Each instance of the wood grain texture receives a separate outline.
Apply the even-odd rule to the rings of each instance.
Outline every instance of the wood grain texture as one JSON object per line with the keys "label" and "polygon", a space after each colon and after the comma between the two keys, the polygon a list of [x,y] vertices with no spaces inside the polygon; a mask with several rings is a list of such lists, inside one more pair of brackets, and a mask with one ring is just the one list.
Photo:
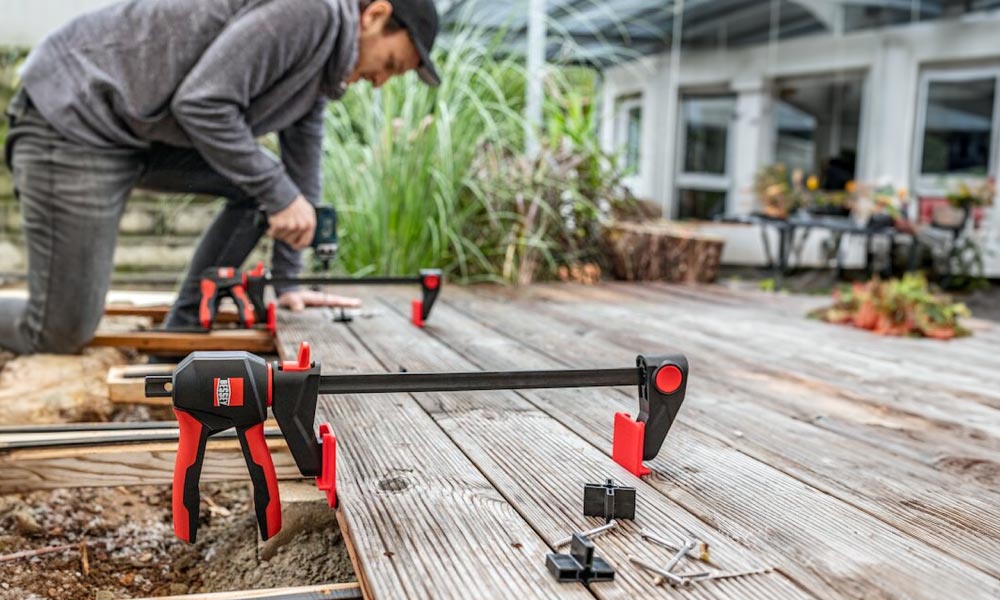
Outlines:
{"label": "wood grain texture", "polygon": [[171,398],[148,398],[145,394],[145,379],[138,375],[154,374],[172,374],[175,365],[161,364],[142,364],[139,365],[116,366],[109,368],[106,381],[111,402],[123,404],[139,404],[159,406],[172,406]]}
{"label": "wood grain texture", "polygon": [[[321,396],[320,417],[329,420],[338,438],[338,488],[344,522],[356,549],[359,581],[376,598],[553,598],[591,598],[591,594],[580,584],[556,584],[544,567],[544,555],[550,548],[483,474],[411,397],[405,395]],[[374,360],[344,325],[333,323],[327,310],[315,310],[280,316],[279,340],[286,355],[294,354],[301,339],[311,341],[314,359],[321,362],[326,373],[357,371]]]}
{"label": "wood grain texture", "polygon": [[[38,449],[0,450],[0,494],[24,492],[41,489],[88,487],[111,487],[123,485],[170,485],[172,481],[177,443],[173,441],[134,444],[116,443],[79,447],[61,447]],[[237,440],[209,440],[200,481],[248,480],[246,463]],[[282,439],[268,439],[268,446],[272,454],[276,471],[280,479],[301,479],[301,475]]]}
{"label": "wood grain texture", "polygon": [[[313,600],[347,600],[362,597],[360,588],[357,583],[344,583],[322,585],[236,591],[197,594],[163,597],[157,597],[157,600],[283,600],[299,600],[307,598]],[[138,600],[153,600],[152,597]]]}
{"label": "wood grain texture", "polygon": [[[160,323],[164,321],[170,309],[170,305],[143,306],[120,304],[110,304],[105,307],[105,316],[124,316],[143,317],[151,319],[153,323]],[[216,314],[216,323],[238,323],[238,315],[235,311],[222,308]]]}
{"label": "wood grain texture", "polygon": [[115,333],[97,333],[89,345],[93,347],[123,347],[134,348],[146,353],[175,354],[183,354],[200,350],[243,350],[256,353],[270,353],[275,351],[274,338],[265,330],[219,330],[206,333],[190,333],[155,331],[146,331]]}
{"label": "wood grain texture", "polygon": [[[696,354],[688,400],[660,458],[652,464],[659,472],[651,483],[732,535],[749,540],[768,555],[784,557],[781,568],[817,594],[857,595],[858,588],[870,589],[891,597],[925,597],[954,593],[953,585],[969,585],[968,594],[986,597],[997,592],[997,581],[959,561],[968,561],[991,573],[997,551],[989,536],[996,522],[973,498],[953,509],[945,498],[925,513],[917,503],[906,505],[923,482],[910,480],[905,459],[895,470],[902,483],[877,486],[879,478],[892,479],[893,471],[867,471],[878,465],[896,463],[898,457],[880,457],[876,466],[869,461],[870,447],[849,455],[853,462],[837,463],[837,451],[850,441],[829,434],[816,440],[817,430],[772,411],[759,412],[760,394],[752,377],[746,384],[752,391],[738,393],[739,372],[714,383],[709,372],[726,361]],[[544,360],[575,367],[607,365],[608,360],[628,360],[639,350],[662,348],[664,338],[686,351],[683,341],[651,327],[649,317],[638,324],[623,322],[616,314],[600,313],[597,301],[581,302],[582,290],[557,288],[573,298],[563,302],[491,301],[484,294],[465,296],[455,289],[436,310],[435,321],[426,328],[484,368],[541,368]],[[634,410],[634,406],[614,402],[595,413],[586,403],[569,411],[564,403],[546,401],[571,392],[524,393],[570,428],[591,439],[610,439],[607,410]],[[860,494],[868,503],[859,509],[860,501],[847,492],[873,484],[875,489]],[[629,299],[620,295],[607,304],[629,311]],[[456,317],[449,307],[458,303],[467,314]],[[856,549],[858,536],[877,539]],[[706,398],[717,397],[709,408],[699,408]],[[839,491],[844,501],[830,498],[829,491]],[[479,323],[479,315],[487,315],[488,328]],[[870,510],[880,511],[878,520],[867,515]],[[489,296],[505,295],[490,287]],[[785,458],[789,451],[796,455],[792,461]]]}
{"label": "wood grain texture", "polygon": [[[586,483],[602,483],[608,476],[637,488],[639,501],[636,521],[624,521],[618,529],[595,540],[599,554],[617,568],[615,583],[590,586],[598,598],[626,598],[683,597],[727,598],[734,597],[801,598],[810,596],[779,573],[731,581],[729,587],[707,584],[684,590],[655,586],[648,574],[631,566],[627,557],[636,556],[655,564],[664,564],[670,553],[641,539],[640,530],[650,529],[679,542],[693,536],[709,543],[715,562],[727,570],[742,570],[770,566],[766,559],[747,550],[610,460],[610,443],[604,452],[528,403],[521,395],[513,392],[415,393],[413,397],[550,545],[571,533],[595,527],[601,520],[583,516],[582,505],[583,488]],[[349,326],[356,338],[380,360],[369,366],[393,371],[401,366],[412,372],[437,370],[458,371],[479,370],[454,350],[408,326],[404,315],[395,313],[387,302],[384,317],[358,320]],[[577,391],[566,392],[570,410],[577,408]],[[610,425],[613,412],[604,415]]]}

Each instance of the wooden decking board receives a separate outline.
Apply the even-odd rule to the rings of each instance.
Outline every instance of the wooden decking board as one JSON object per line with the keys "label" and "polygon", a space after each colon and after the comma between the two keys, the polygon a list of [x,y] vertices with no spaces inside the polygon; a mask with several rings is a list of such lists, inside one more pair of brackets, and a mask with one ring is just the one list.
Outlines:
{"label": "wooden decking board", "polygon": [[[557,585],[537,558],[549,550],[546,544],[413,399],[405,394],[321,397],[320,417],[329,419],[338,435],[338,483],[344,519],[352,533],[364,584],[376,598],[448,598],[487,597],[550,598],[554,596],[589,599],[592,595],[580,584]],[[343,325],[332,323],[326,310],[282,316],[279,339],[287,355],[293,353],[300,340],[311,340],[315,359],[323,363],[325,372],[355,371],[372,358]]]}
{"label": "wooden decking board", "polygon": [[195,351],[243,350],[258,353],[269,353],[275,350],[274,340],[268,331],[260,330],[237,330],[220,330],[203,333],[169,332],[165,331],[143,331],[112,333],[98,332],[88,346],[94,347],[118,347],[133,348],[147,353],[160,354],[183,354]]}
{"label": "wooden decking board", "polygon": [[[487,303],[479,307],[481,311],[472,311],[476,314],[490,315],[485,320],[492,320],[495,318],[499,327],[514,334],[520,333],[524,330],[531,330],[533,326],[538,325],[537,320],[533,320],[526,315],[532,314],[533,308],[520,307],[518,311],[508,311],[504,312],[500,310],[502,305]],[[440,335],[446,335],[451,332],[461,331],[461,339],[480,341],[487,337],[486,335],[469,327],[468,323],[459,323],[449,322],[447,318],[448,312],[447,308],[455,301],[456,292],[453,292],[438,310],[435,316],[436,321],[433,327],[429,326],[429,331],[436,332],[440,332]],[[576,351],[582,344],[577,335],[578,341],[571,347],[566,338],[555,340],[554,347],[547,348],[550,353],[559,353],[560,356],[565,356],[574,357],[587,354],[587,352]],[[512,355],[518,355],[514,352],[506,351],[499,351],[497,347],[493,347],[494,342],[491,339],[488,343],[490,346],[488,350],[484,350],[484,356],[489,357],[508,357]],[[614,353],[607,352],[607,348],[602,348],[600,356],[605,362],[609,356],[618,356],[623,355],[623,351]],[[931,560],[929,564],[926,556],[922,559],[924,570],[929,568],[933,570],[936,560]],[[555,338],[560,337],[551,331],[552,327],[544,331],[542,335],[535,337],[544,337],[550,335]],[[907,540],[904,536],[898,536],[897,544],[904,544],[903,549],[908,545]],[[689,409],[682,410],[681,423],[683,424],[691,419],[684,416]],[[483,367],[497,368],[503,366],[508,367],[511,365],[490,364],[488,365],[484,364]],[[770,526],[779,531],[783,528],[779,524]],[[463,352],[471,354],[471,350],[467,347],[463,347]],[[564,349],[568,347],[574,348],[573,352],[567,353]],[[960,543],[955,550],[960,553],[963,549]],[[995,584],[995,580],[985,579],[987,587],[991,581]],[[709,413],[704,416],[709,419],[713,418],[713,414]],[[726,388],[720,388],[718,392],[725,393]],[[808,556],[798,557],[807,560],[814,560],[807,557]],[[929,556],[933,558],[935,552],[931,552]],[[982,548],[974,549],[982,553]],[[979,582],[981,586],[984,582],[981,578]],[[608,324],[606,319],[601,322]],[[706,509],[711,510],[710,504]],[[522,364],[522,368],[529,366]],[[691,385],[695,386],[694,379]],[[752,522],[747,526],[752,527]],[[922,562],[918,557],[917,562]],[[753,485],[752,480],[748,484]],[[719,491],[724,493],[725,489]],[[606,430],[606,426],[601,429]],[[668,442],[672,441],[668,437]],[[876,530],[880,526],[875,526]],[[916,564],[912,566],[916,569]],[[563,325],[564,329],[568,326]],[[676,431],[672,436],[676,435]],[[819,541],[824,541],[825,538]]]}
{"label": "wooden decking board", "polygon": [[[742,323],[755,319],[756,313],[720,314],[707,318],[699,314],[697,305],[654,304],[632,301],[627,309],[618,309],[617,318],[629,320],[635,328],[638,321],[671,326],[670,335],[691,347],[701,346],[712,351],[714,364],[734,363],[747,367],[745,375],[752,378],[774,370],[770,365],[781,364],[780,377],[805,383],[809,392],[833,391],[859,405],[865,404],[879,415],[875,422],[904,430],[904,423],[890,424],[894,413],[924,420],[927,429],[940,431],[947,447],[963,442],[962,447],[956,449],[959,457],[971,452],[970,459],[995,461],[1000,447],[1000,436],[993,433],[1000,425],[1000,413],[988,407],[962,399],[953,392],[928,397],[926,387],[872,375],[897,366],[888,362],[859,362],[852,351],[843,350],[826,328],[833,327],[804,320],[781,323],[757,322],[761,333]],[[574,300],[573,312],[586,311],[588,299],[565,295],[567,291],[549,288],[532,294],[551,300]],[[855,346],[893,344],[898,342],[860,332],[850,332],[865,337],[849,340]],[[780,327],[798,332],[761,342],[759,338]],[[620,294],[616,302],[598,303],[591,305],[608,312],[623,301]],[[822,344],[822,353],[816,346],[801,348],[803,339]],[[888,439],[884,432],[877,432],[871,439],[880,443]],[[820,355],[819,359],[803,358],[802,354]],[[722,328],[717,320],[726,320],[727,326]],[[851,365],[849,371],[842,369],[845,363]],[[748,335],[735,336],[734,330]],[[743,342],[744,337],[755,338]]]}
{"label": "wooden decking board", "polygon": [[[735,379],[714,373],[721,365],[703,373],[698,384],[704,400],[692,406],[699,418],[691,424],[702,429],[702,422],[728,426],[714,431],[718,436],[795,476],[935,545],[944,551],[996,575],[1000,561],[1000,522],[994,509],[996,493],[992,486],[984,486],[979,476],[959,477],[930,468],[919,468],[895,457],[844,444],[842,440],[758,407],[770,403],[770,394],[740,393]],[[619,340],[612,334],[594,340],[607,353],[617,345],[614,355],[625,357],[636,335],[644,343],[656,343],[656,327],[646,321],[645,326],[654,330],[651,338],[644,338],[646,333],[634,334],[634,324],[625,325],[620,315],[598,314],[594,324],[616,322],[623,338]],[[555,305],[532,306],[531,316],[522,315],[517,324],[503,324],[515,332],[519,326],[531,330],[547,317],[559,319]],[[534,337],[557,348],[570,345],[573,339],[549,326],[544,335]],[[566,304],[567,314],[560,317],[578,325],[576,305]],[[479,304],[485,312],[493,307],[486,302]],[[768,441],[782,435],[780,446]],[[710,364],[705,356],[693,364]],[[816,465],[825,455],[829,453],[820,469]],[[591,306],[588,313],[600,312]],[[742,435],[728,434],[740,430]],[[734,400],[743,406],[733,406]]]}
{"label": "wooden decking board", "polygon": [[[661,564],[670,554],[642,540],[638,534],[644,526],[678,540],[692,534],[710,543],[715,561],[732,570],[772,566],[766,560],[714,531],[675,503],[614,464],[610,457],[512,392],[491,392],[487,393],[417,394],[413,396],[517,509],[550,544],[574,531],[593,527],[600,521],[582,516],[582,485],[611,477],[639,488],[638,521],[623,523],[619,530],[595,540],[602,555],[618,568],[615,585],[595,585],[590,589],[600,597],[668,597],[678,592],[652,586],[648,575],[629,565],[627,556],[634,555]],[[475,369],[474,365],[435,339],[424,337],[406,325],[405,315],[394,313],[399,302],[387,303],[385,314],[396,318],[358,319],[349,327],[380,361],[383,370],[403,366],[412,371]],[[741,597],[802,597],[808,595],[778,573],[765,576],[739,580],[733,593]],[[715,597],[730,597],[713,585],[706,585],[697,592]],[[565,392],[566,400],[576,401],[572,392]],[[543,563],[543,553],[534,558]]]}
{"label": "wooden decking board", "polygon": [[[761,308],[769,306],[771,294],[745,294],[747,299],[742,306],[722,308],[719,321],[754,327],[754,335],[745,342],[769,347],[777,340],[783,342],[779,348],[796,348],[794,334],[808,333],[811,340],[815,336],[836,347],[851,347],[851,352],[824,366],[851,369],[851,375],[862,378],[873,370],[869,361],[878,366],[879,379],[866,382],[877,385],[889,383],[891,388],[923,396],[934,390],[946,397],[957,396],[961,399],[971,400],[1000,410],[1000,372],[983,359],[985,352],[996,352],[1000,339],[989,332],[944,343],[934,340],[877,337],[869,332],[805,319],[806,311],[798,308],[794,302],[782,310]],[[607,286],[620,294],[645,299],[647,307],[653,302],[668,300],[671,306],[704,307],[704,298],[711,296],[707,290],[678,290],[665,286],[633,291],[617,283]],[[754,319],[752,324],[746,322],[748,317]],[[788,318],[799,316],[799,320]]]}
{"label": "wooden decking board", "polygon": [[[853,434],[863,441],[883,446],[886,441],[894,441],[894,449],[904,447],[913,456],[921,456],[926,464],[937,467],[941,457],[950,455],[991,462],[1000,461],[1000,438],[990,437],[988,433],[962,423],[963,415],[950,413],[947,421],[936,420],[912,411],[913,400],[900,400],[901,407],[891,408],[884,404],[884,396],[893,393],[877,387],[865,393],[857,388],[846,392],[843,378],[832,375],[825,379],[800,374],[797,359],[744,351],[736,344],[720,342],[716,326],[712,326],[713,334],[705,333],[705,325],[692,317],[680,322],[672,322],[668,319],[654,319],[635,310],[604,304],[599,309],[605,318],[612,318],[634,330],[647,326],[662,327],[659,331],[683,342],[687,349],[698,350],[711,359],[712,375],[719,375],[736,368],[733,383],[770,387],[762,401],[774,400],[800,417],[825,428],[836,427],[840,417],[848,423],[839,430],[843,433],[851,432],[850,422],[858,426]],[[821,353],[840,352],[826,344]],[[800,397],[806,392],[812,401],[804,405]],[[558,309],[558,303],[546,303],[542,308]],[[867,340],[873,344],[882,343],[882,337]],[[787,390],[795,390],[798,395],[788,395]],[[574,306],[568,309],[573,315],[577,312]],[[563,314],[570,314],[562,304]]]}
{"label": "wooden decking board", "polygon": [[[173,480],[173,472],[177,446],[176,441],[151,443],[110,445],[89,447],[30,449],[0,451],[0,494],[14,493],[45,489],[131,485],[169,485]],[[237,440],[209,440],[201,482],[248,479],[246,463]],[[268,445],[272,453],[277,474],[282,479],[300,479],[301,475],[282,440],[269,440]]]}

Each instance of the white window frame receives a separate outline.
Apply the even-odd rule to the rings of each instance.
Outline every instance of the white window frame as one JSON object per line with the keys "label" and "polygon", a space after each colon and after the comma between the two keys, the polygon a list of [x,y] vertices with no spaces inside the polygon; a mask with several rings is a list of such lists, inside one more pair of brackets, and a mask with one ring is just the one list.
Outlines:
{"label": "white window frame", "polygon": [[[644,98],[642,91],[624,94],[619,94],[615,100],[615,117],[614,142],[615,152],[622,152],[620,168],[624,170],[628,164],[626,155],[628,144],[628,123],[630,111],[635,108],[639,108],[641,122],[645,124],[646,116],[643,103]],[[644,172],[642,165],[645,157],[644,144],[645,127],[641,125],[639,133],[639,154],[635,172],[626,176],[623,181],[625,185],[634,189],[636,183],[640,181]]]}
{"label": "white window frame", "polygon": [[911,160],[912,179],[917,194],[929,196],[941,196],[946,194],[951,183],[973,178],[969,176],[924,175],[921,170],[923,155],[929,94],[929,87],[932,82],[958,82],[979,79],[994,78],[994,100],[990,150],[987,176],[995,176],[997,172],[998,146],[1000,139],[1000,65],[990,67],[942,68],[926,68],[920,73],[912,162]]}
{"label": "white window frame", "polygon": [[733,115],[737,111],[738,95],[731,92],[723,92],[715,93],[692,90],[679,92],[677,121],[676,152],[674,170],[674,200],[671,210],[671,218],[679,218],[681,190],[686,189],[715,192],[724,192],[726,196],[725,207],[729,210],[733,197],[734,175],[733,176],[735,137],[737,132],[736,119],[730,119],[727,132],[725,171],[723,175],[711,173],[683,171],[686,154],[686,132],[687,122],[684,110],[684,101],[691,99],[714,98],[730,98],[733,102]]}

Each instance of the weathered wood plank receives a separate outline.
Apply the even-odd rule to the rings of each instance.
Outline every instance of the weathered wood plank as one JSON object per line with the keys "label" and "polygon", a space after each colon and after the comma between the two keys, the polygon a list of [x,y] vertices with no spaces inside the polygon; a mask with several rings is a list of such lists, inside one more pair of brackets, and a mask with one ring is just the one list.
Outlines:
{"label": "weathered wood plank", "polygon": [[275,351],[274,339],[269,332],[261,330],[220,330],[204,333],[191,333],[156,331],[148,331],[113,333],[98,332],[89,345],[93,347],[130,347],[147,353],[182,354],[200,350],[242,350],[258,353],[271,353]]}
{"label": "weathered wood plank", "polygon": [[[143,317],[151,319],[153,323],[159,323],[163,322],[168,314],[170,309],[170,305],[160,305],[144,306],[121,304],[110,304],[105,307],[105,316],[124,316]],[[237,323],[239,315],[233,310],[228,310],[223,307],[216,313],[215,323]]]}
{"label": "weathered wood plank", "polygon": [[[338,488],[343,516],[357,551],[357,574],[374,598],[511,598],[592,597],[580,584],[556,585],[540,559],[549,549],[539,536],[412,398],[405,395],[321,396],[320,417],[330,421],[338,437]],[[311,340],[314,356],[328,373],[353,371],[370,355],[342,324],[333,323],[327,310],[315,310],[281,315],[279,338],[286,354],[294,354],[300,340]]]}
{"label": "weathered wood plank", "polygon": [[[898,417],[913,423],[926,423],[925,429],[936,429],[941,433],[940,448],[955,446],[957,456],[978,460],[994,461],[1000,449],[1000,412],[964,397],[949,386],[954,379],[950,373],[938,371],[937,393],[928,393],[928,385],[891,375],[898,366],[894,361],[874,358],[872,349],[881,345],[897,345],[900,340],[883,338],[858,331],[848,331],[853,337],[845,342],[830,334],[831,325],[795,318],[768,322],[752,311],[735,313],[694,303],[673,302],[675,298],[661,295],[656,302],[640,300],[643,291],[584,290],[548,287],[535,289],[528,293],[546,305],[558,306],[573,301],[573,311],[594,305],[608,310],[627,301],[627,308],[618,311],[618,319],[630,319],[640,329],[647,323],[668,327],[670,339],[682,340],[687,347],[700,346],[712,354],[712,362],[742,367],[746,376],[783,377],[804,385],[807,395],[843,396],[851,410],[865,409],[871,415],[880,415],[872,422],[877,426]],[[881,442],[891,437],[891,432],[884,429],[870,436],[872,442]],[[945,345],[937,356],[945,363],[970,362],[947,358]],[[981,363],[987,355],[983,353],[976,361]],[[781,365],[777,371],[771,365]]]}
{"label": "weathered wood plank", "polygon": [[[0,451],[0,494],[24,492],[41,489],[88,487],[112,487],[124,485],[170,485],[172,481],[177,444],[175,440],[152,443],[128,444],[121,443],[78,447],[62,447]],[[247,480],[246,463],[237,440],[209,440],[201,481]],[[302,479],[283,439],[268,439],[278,477],[282,479]]]}
{"label": "weathered wood plank", "polygon": [[[709,543],[714,561],[726,570],[742,570],[770,566],[768,558],[754,555],[614,463],[609,456],[529,404],[522,396],[512,392],[470,392],[445,394],[431,393],[413,395],[425,410],[465,452],[550,545],[573,532],[591,528],[602,521],[583,516],[581,501],[584,483],[603,482],[608,476],[637,487],[639,503],[636,522],[623,522],[618,530],[595,539],[600,555],[617,568],[615,583],[590,586],[599,598],[706,597],[718,598],[743,597],[793,598],[810,596],[779,573],[732,581],[727,588],[708,583],[683,591],[653,586],[649,576],[628,563],[628,556],[637,556],[655,564],[663,564],[670,555],[662,549],[642,540],[638,532],[645,528],[679,541],[693,535]],[[386,303],[386,317],[356,320],[349,328],[379,360],[366,361],[363,366],[390,371],[402,366],[413,372],[436,370],[476,370],[474,366],[437,340],[417,335],[406,323],[405,315],[392,312],[399,302]],[[564,392],[570,409],[577,408],[577,392]],[[543,553],[533,557],[540,564],[544,562]],[[609,424],[614,412],[604,413]]]}
{"label": "weathered wood plank", "polygon": [[159,406],[172,406],[171,398],[148,398],[145,393],[145,383],[144,376],[150,374],[171,374],[176,365],[168,364],[142,364],[138,365],[116,366],[109,368],[106,381],[110,400],[114,403],[131,404],[139,404]]}
{"label": "weathered wood plank", "polygon": [[[164,597],[157,597],[155,600],[302,600],[307,598],[311,600],[354,600],[362,597],[360,586],[356,583],[333,584],[252,590],[196,594]],[[152,597],[138,600],[153,600]]]}
{"label": "weathered wood plank", "polygon": [[[962,564],[862,513],[781,474],[736,452],[723,458],[707,456],[704,447],[733,443],[734,431],[743,430],[736,438],[737,443],[760,432],[755,426],[750,436],[739,419],[755,409],[752,397],[739,403],[740,412],[735,415],[737,427],[727,424],[704,428],[718,419],[715,410],[699,410],[705,373],[694,372],[689,400],[676,431],[668,438],[668,445],[683,443],[683,452],[664,452],[682,465],[659,467],[668,475],[665,480],[653,479],[659,485],[676,484],[686,491],[687,502],[718,524],[720,505],[726,512],[722,527],[789,561],[782,569],[797,577],[803,569],[827,580],[846,593],[850,585],[863,585],[882,590],[889,596],[908,594],[901,591],[913,587],[913,596],[934,595],[929,586],[962,572]],[[459,302],[475,315],[484,314],[495,329],[484,332],[465,320],[455,321],[449,308],[461,294],[453,290],[427,329],[429,333],[444,336],[468,357],[477,357],[483,368],[538,368],[537,355],[523,349],[523,345],[540,346],[544,355],[571,360],[574,367],[603,364],[613,357],[621,360],[636,353],[635,344],[662,342],[663,334],[651,339],[636,337],[633,330],[604,315],[595,317],[596,326],[564,324],[557,327],[546,326],[542,305],[518,306],[484,301],[481,297]],[[607,420],[587,415],[583,409],[567,411],[552,403],[543,406],[577,431],[588,431],[593,439],[610,438]],[[766,436],[755,443],[766,447],[769,440],[781,447],[760,455],[785,470],[780,453],[788,448],[781,440],[782,428],[764,421]],[[787,490],[788,500],[763,507],[754,489],[762,487]],[[618,330],[631,348],[605,344],[595,332],[601,327]],[[977,593],[995,593],[997,581],[971,570]],[[858,552],[853,534],[876,537],[878,541]],[[812,469],[822,470],[824,453],[812,455]],[[566,311],[575,315],[593,307],[566,304]],[[520,347],[509,346],[497,341],[497,337],[513,336]],[[729,389],[724,385],[709,390],[724,399]],[[539,405],[552,394],[525,393],[525,397],[538,398]],[[980,557],[995,555],[996,548],[978,549]],[[960,553],[966,550],[960,538],[953,552]],[[724,470],[721,480],[704,474]],[[851,474],[848,468],[843,488],[850,486]],[[696,445],[685,439],[693,434],[699,440]],[[808,584],[809,572],[800,582]],[[712,363],[707,359],[694,365]],[[943,588],[935,593],[949,593]],[[982,541],[981,537],[966,546]]]}
{"label": "weathered wood plank", "polygon": [[[981,335],[944,342],[935,340],[876,336],[866,331],[806,319],[798,297],[783,303],[784,297],[745,293],[745,300],[727,298],[717,309],[721,322],[753,326],[756,335],[745,342],[770,348],[778,340],[782,349],[798,349],[803,339],[822,338],[827,345],[848,350],[845,356],[837,356],[837,362],[825,364],[826,370],[818,373],[834,375],[841,369],[869,384],[893,385],[905,390],[913,390],[920,397],[936,392],[946,398],[957,396],[959,400],[979,402],[1000,410],[1000,370],[992,368],[983,352],[995,353],[1000,346],[1000,340]],[[676,286],[657,285],[634,289],[610,283],[606,288],[608,292],[649,301],[636,304],[649,307],[668,299],[673,307],[699,307],[701,311],[719,300],[713,290],[699,288],[681,289]],[[799,353],[798,358],[807,360],[810,353]],[[732,333],[743,337],[743,330]]]}

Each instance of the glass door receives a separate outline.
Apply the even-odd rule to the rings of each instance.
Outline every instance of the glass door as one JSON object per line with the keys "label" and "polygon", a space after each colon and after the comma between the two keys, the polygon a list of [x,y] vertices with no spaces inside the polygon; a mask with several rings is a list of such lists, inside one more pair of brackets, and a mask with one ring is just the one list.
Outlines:
{"label": "glass door", "polygon": [[736,100],[734,96],[706,95],[685,95],[681,101],[681,123],[677,171],[676,219],[689,219],[708,220],[725,213],[731,186],[731,167],[730,144],[733,134]]}

